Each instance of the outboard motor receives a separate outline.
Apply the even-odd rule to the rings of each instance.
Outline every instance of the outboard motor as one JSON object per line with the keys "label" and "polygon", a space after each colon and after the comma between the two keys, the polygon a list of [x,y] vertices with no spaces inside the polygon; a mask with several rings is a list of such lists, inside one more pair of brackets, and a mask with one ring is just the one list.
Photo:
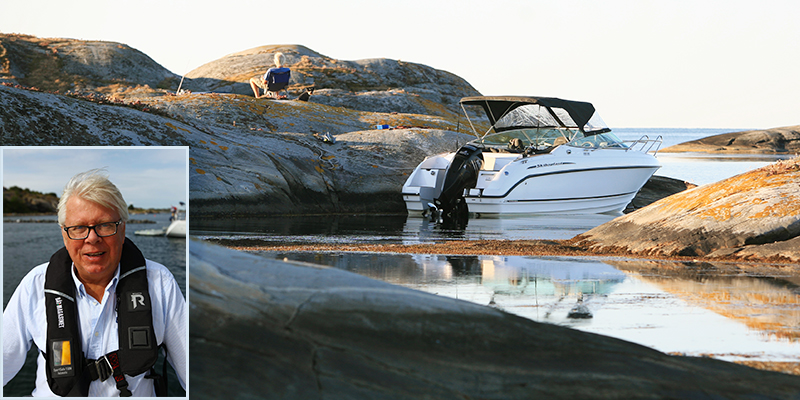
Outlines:
{"label": "outboard motor", "polygon": [[481,148],[471,144],[466,144],[457,151],[445,174],[443,189],[439,197],[434,200],[432,214],[438,214],[438,222],[466,219],[468,214],[468,209],[463,196],[464,189],[476,187],[479,172],[483,164],[483,157]]}

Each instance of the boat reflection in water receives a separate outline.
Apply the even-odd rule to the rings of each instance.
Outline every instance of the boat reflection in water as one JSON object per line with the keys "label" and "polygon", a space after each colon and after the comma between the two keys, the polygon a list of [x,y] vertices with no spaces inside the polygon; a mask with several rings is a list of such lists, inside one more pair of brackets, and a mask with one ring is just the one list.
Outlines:
{"label": "boat reflection in water", "polygon": [[511,217],[497,216],[483,216],[479,218],[473,218],[460,225],[449,228],[418,216],[409,215],[403,227],[402,244],[411,244],[437,242],[454,239],[477,240],[519,240],[542,239],[569,239],[611,220],[622,214],[587,214],[561,215],[555,216],[530,214]]}
{"label": "boat reflection in water", "polygon": [[538,321],[570,325],[578,322],[570,320],[591,318],[594,308],[601,306],[602,298],[613,292],[614,287],[625,280],[626,274],[606,264],[562,261],[555,269],[551,261],[517,256],[440,256],[412,255],[413,260],[422,268],[423,278],[421,283],[399,283],[425,291],[500,308]]}
{"label": "boat reflection in water", "polygon": [[800,290],[792,280],[760,271],[758,278],[738,267],[701,266],[643,261],[552,257],[497,256],[458,256],[358,253],[263,252],[266,256],[308,262],[336,267],[381,280],[428,292],[495,307],[532,320],[562,325],[618,338],[649,346],[661,351],[696,355],[707,355],[731,361],[748,360],[800,362]]}

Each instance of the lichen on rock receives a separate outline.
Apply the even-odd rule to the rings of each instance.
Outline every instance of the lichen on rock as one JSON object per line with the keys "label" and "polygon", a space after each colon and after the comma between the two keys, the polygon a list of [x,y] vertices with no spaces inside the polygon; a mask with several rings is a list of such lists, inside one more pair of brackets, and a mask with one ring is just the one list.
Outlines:
{"label": "lichen on rock", "polygon": [[[792,160],[786,160],[715,183],[702,186],[672,195],[637,211],[595,228],[578,237],[580,243],[596,250],[618,249],[638,254],[672,256],[680,255],[697,256],[713,255],[717,256],[732,255],[747,246],[762,245],[787,241],[800,236],[800,157]],[[800,260],[799,251],[788,249],[772,254],[755,253],[749,246],[751,257]]]}

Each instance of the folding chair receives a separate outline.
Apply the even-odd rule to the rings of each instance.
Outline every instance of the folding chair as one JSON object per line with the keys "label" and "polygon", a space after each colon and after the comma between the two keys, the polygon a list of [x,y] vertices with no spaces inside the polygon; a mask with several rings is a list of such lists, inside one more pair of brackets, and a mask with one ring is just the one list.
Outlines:
{"label": "folding chair", "polygon": [[279,92],[283,90],[286,94],[284,95],[288,98],[288,91],[286,90],[291,76],[291,72],[289,68],[281,67],[283,68],[272,68],[268,70],[266,79],[267,81],[267,89],[265,89],[265,94],[276,99],[280,97]]}

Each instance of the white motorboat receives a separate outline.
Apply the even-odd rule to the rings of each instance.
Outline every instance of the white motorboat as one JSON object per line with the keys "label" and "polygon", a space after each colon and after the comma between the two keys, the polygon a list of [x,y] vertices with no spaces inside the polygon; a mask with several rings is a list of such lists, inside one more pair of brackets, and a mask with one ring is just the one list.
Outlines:
{"label": "white motorboat", "polygon": [[[174,206],[170,209],[171,215],[169,219],[170,224],[165,227],[157,229],[151,229],[135,231],[135,235],[152,236],[163,236],[177,238],[186,238],[187,234],[187,230],[186,211]],[[181,207],[185,205],[185,202],[180,202]]]}
{"label": "white motorboat", "polygon": [[[499,96],[463,97],[461,104],[477,139],[466,144],[457,151],[428,157],[418,165],[403,186],[402,192],[408,211],[437,215],[439,220],[465,217],[468,212],[478,214],[564,214],[619,213],[627,206],[641,188],[660,166],[655,156],[661,144],[661,137],[650,139],[646,136],[631,142],[624,142],[614,135],[597,114],[591,103],[541,97]],[[481,106],[491,125],[483,135],[479,133],[465,106]]]}
{"label": "white motorboat", "polygon": [[138,230],[134,232],[136,235],[147,236],[160,236],[184,238],[186,237],[186,219],[172,219],[167,227],[160,228],[154,229]]}
{"label": "white motorboat", "polygon": [[[187,230],[186,211],[173,206],[171,209],[170,225],[165,228],[165,236],[169,237],[173,237],[186,238],[187,234]],[[180,206],[184,206],[186,204],[183,202],[179,202]]]}
{"label": "white motorboat", "polygon": [[171,221],[170,225],[166,228],[165,235],[168,237],[176,237],[185,238],[187,233],[186,224],[186,219],[177,219],[172,221]]}

